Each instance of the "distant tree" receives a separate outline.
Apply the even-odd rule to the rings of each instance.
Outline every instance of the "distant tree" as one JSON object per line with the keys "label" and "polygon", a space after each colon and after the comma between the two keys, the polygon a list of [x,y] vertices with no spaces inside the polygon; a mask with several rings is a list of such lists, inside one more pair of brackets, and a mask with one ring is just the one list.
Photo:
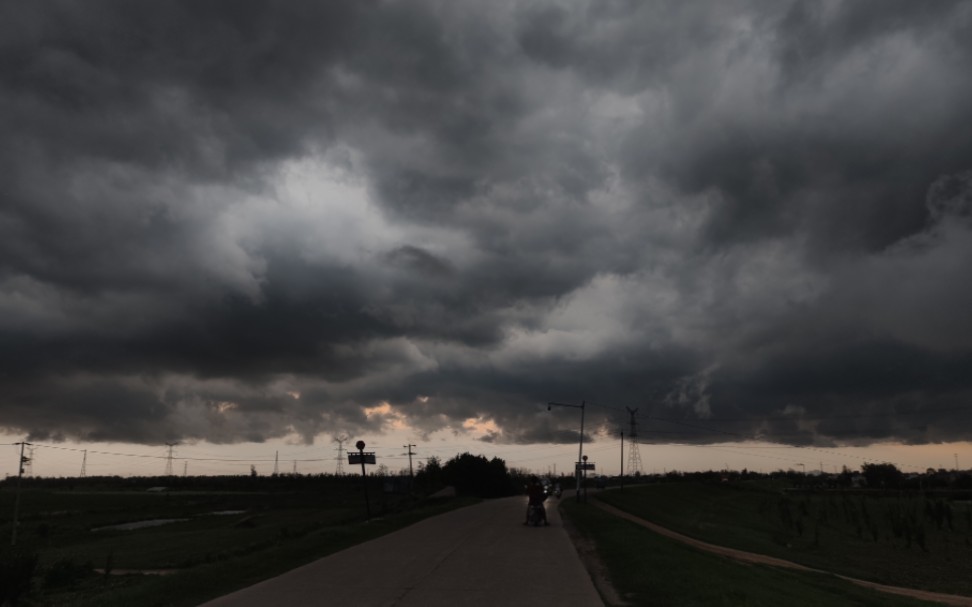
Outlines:
{"label": "distant tree", "polygon": [[879,464],[864,464],[862,467],[862,473],[867,481],[868,487],[876,488],[893,489],[899,488],[905,475],[893,464],[889,463],[881,463]]}
{"label": "distant tree", "polygon": [[443,488],[445,484],[443,480],[442,466],[439,458],[432,456],[425,463],[419,462],[418,471],[415,475],[415,486],[418,491],[427,494],[431,494]]}
{"label": "distant tree", "polygon": [[497,457],[490,460],[483,456],[475,456],[467,452],[461,454],[446,462],[442,469],[442,476],[445,484],[455,487],[457,493],[463,495],[471,495],[484,498],[501,497],[515,493],[514,484],[507,470],[505,461]]}
{"label": "distant tree", "polygon": [[972,476],[968,473],[962,473],[956,478],[954,487],[957,489],[961,489],[965,490],[972,489]]}

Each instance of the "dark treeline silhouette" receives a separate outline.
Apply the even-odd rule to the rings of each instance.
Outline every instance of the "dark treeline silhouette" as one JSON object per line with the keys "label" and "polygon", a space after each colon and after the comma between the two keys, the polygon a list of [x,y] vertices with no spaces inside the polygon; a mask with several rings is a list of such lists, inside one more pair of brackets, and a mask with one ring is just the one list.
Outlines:
{"label": "dark treeline silhouette", "polygon": [[[120,489],[145,490],[156,488],[167,490],[192,490],[197,489],[239,491],[285,491],[289,490],[300,491],[330,486],[354,486],[360,484],[360,476],[352,475],[315,474],[279,474],[262,476],[245,475],[201,476],[136,476],[132,477],[110,476],[64,477],[24,477],[21,482],[23,488],[63,490],[116,490]],[[0,487],[12,488],[17,482],[17,477],[9,477],[0,482]]]}
{"label": "dark treeline silhouette", "polygon": [[521,492],[525,481],[524,474],[520,471],[508,469],[504,460],[497,457],[489,459],[481,455],[473,455],[467,452],[458,455],[442,464],[438,458],[430,458],[427,463],[421,466],[415,480],[417,489],[423,493],[430,494],[446,486],[454,487],[457,495],[491,498],[513,495]]}
{"label": "dark treeline silhouette", "polygon": [[[968,471],[952,471],[930,468],[923,473],[904,473],[892,463],[866,463],[857,471],[844,467],[839,473],[805,473],[801,471],[785,470],[763,473],[746,470],[714,470],[694,472],[670,471],[663,475],[644,475],[637,477],[626,477],[625,483],[634,482],[644,483],[659,482],[730,482],[761,479],[783,480],[790,487],[800,490],[837,490],[867,493],[884,492],[916,492],[933,493],[964,499],[972,498],[972,474]],[[619,485],[619,478],[608,479],[608,485]]]}
{"label": "dark treeline silhouette", "polygon": [[[197,490],[252,491],[326,491],[330,488],[346,487],[354,489],[361,487],[361,474],[290,474],[258,475],[252,474],[213,476],[149,476],[25,477],[20,481],[23,489],[78,490],[186,491]],[[414,481],[414,494],[430,495],[448,486],[454,487],[458,495],[488,498],[508,496],[521,492],[526,483],[526,475],[520,471],[508,469],[504,460],[497,457],[489,459],[481,455],[462,453],[443,463],[433,456],[424,464],[420,463]],[[12,489],[16,483],[16,476],[0,481],[0,488]],[[407,476],[397,473],[389,476],[407,481]],[[369,479],[382,476],[375,471],[369,471]]]}

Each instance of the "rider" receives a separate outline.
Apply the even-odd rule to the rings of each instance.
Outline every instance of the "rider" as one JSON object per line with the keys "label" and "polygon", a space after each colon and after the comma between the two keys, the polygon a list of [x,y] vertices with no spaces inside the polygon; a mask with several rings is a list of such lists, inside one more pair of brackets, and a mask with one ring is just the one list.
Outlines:
{"label": "rider", "polygon": [[544,525],[549,525],[547,520],[546,513],[543,503],[546,497],[545,491],[536,476],[531,476],[527,487],[527,491],[529,498],[527,512],[527,519],[524,524],[529,524],[529,513],[531,507],[535,506],[539,507],[540,517]]}

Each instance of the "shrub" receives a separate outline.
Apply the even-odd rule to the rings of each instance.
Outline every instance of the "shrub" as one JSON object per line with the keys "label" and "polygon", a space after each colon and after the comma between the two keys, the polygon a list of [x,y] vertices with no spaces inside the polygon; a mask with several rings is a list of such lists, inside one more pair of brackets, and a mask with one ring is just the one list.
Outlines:
{"label": "shrub", "polygon": [[84,563],[78,563],[69,557],[64,557],[51,564],[44,573],[44,585],[48,588],[60,588],[73,585],[82,579],[91,575],[93,571],[93,567],[90,562]]}
{"label": "shrub", "polygon": [[0,553],[0,604],[16,605],[20,599],[30,591],[36,571],[38,559],[36,553],[14,550],[10,549]]}

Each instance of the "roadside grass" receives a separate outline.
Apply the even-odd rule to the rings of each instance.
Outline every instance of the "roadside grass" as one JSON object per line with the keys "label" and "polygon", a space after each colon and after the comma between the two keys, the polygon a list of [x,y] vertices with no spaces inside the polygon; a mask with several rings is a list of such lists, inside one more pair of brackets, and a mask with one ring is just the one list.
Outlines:
{"label": "roadside grass", "polygon": [[[257,492],[186,491],[160,495],[141,492],[86,492],[24,491],[21,511],[25,513],[16,552],[7,547],[0,549],[0,562],[16,564],[20,554],[38,555],[31,591],[17,604],[35,607],[50,605],[86,607],[105,606],[191,606],[279,574],[332,553],[404,527],[422,519],[479,501],[468,499],[415,500],[375,498],[373,510],[384,510],[380,516],[365,522],[361,493],[352,488],[329,487],[327,491]],[[127,531],[93,529],[107,525],[155,519],[188,519],[159,526]],[[107,575],[94,572],[95,568],[113,571],[178,569],[172,575]],[[0,532],[10,533],[9,521],[5,521]]]}
{"label": "roadside grass", "polygon": [[972,576],[968,565],[972,560],[972,505],[916,495],[879,495],[843,493],[788,493],[765,483],[708,483],[684,482],[639,486],[599,493],[595,498],[688,536],[716,544],[782,558],[812,567],[874,582],[963,595],[972,597]]}
{"label": "roadside grass", "polygon": [[829,575],[809,573],[738,563],[723,557],[703,552],[656,534],[633,523],[613,516],[589,504],[580,504],[566,499],[561,505],[562,511],[579,533],[594,543],[598,556],[607,569],[609,578],[625,605],[662,607],[669,606],[686,607],[720,605],[726,606],[773,607],[784,605],[791,607],[842,606],[905,607],[927,606],[931,603],[876,592]]}
{"label": "roadside grass", "polygon": [[452,499],[448,500],[434,500],[412,510],[368,522],[324,527],[299,538],[292,538],[237,557],[199,566],[168,576],[138,576],[136,585],[114,589],[108,596],[95,597],[76,603],[77,607],[126,607],[131,605],[169,607],[192,606],[275,576],[312,561],[405,527],[425,518],[477,502],[472,499]]}

